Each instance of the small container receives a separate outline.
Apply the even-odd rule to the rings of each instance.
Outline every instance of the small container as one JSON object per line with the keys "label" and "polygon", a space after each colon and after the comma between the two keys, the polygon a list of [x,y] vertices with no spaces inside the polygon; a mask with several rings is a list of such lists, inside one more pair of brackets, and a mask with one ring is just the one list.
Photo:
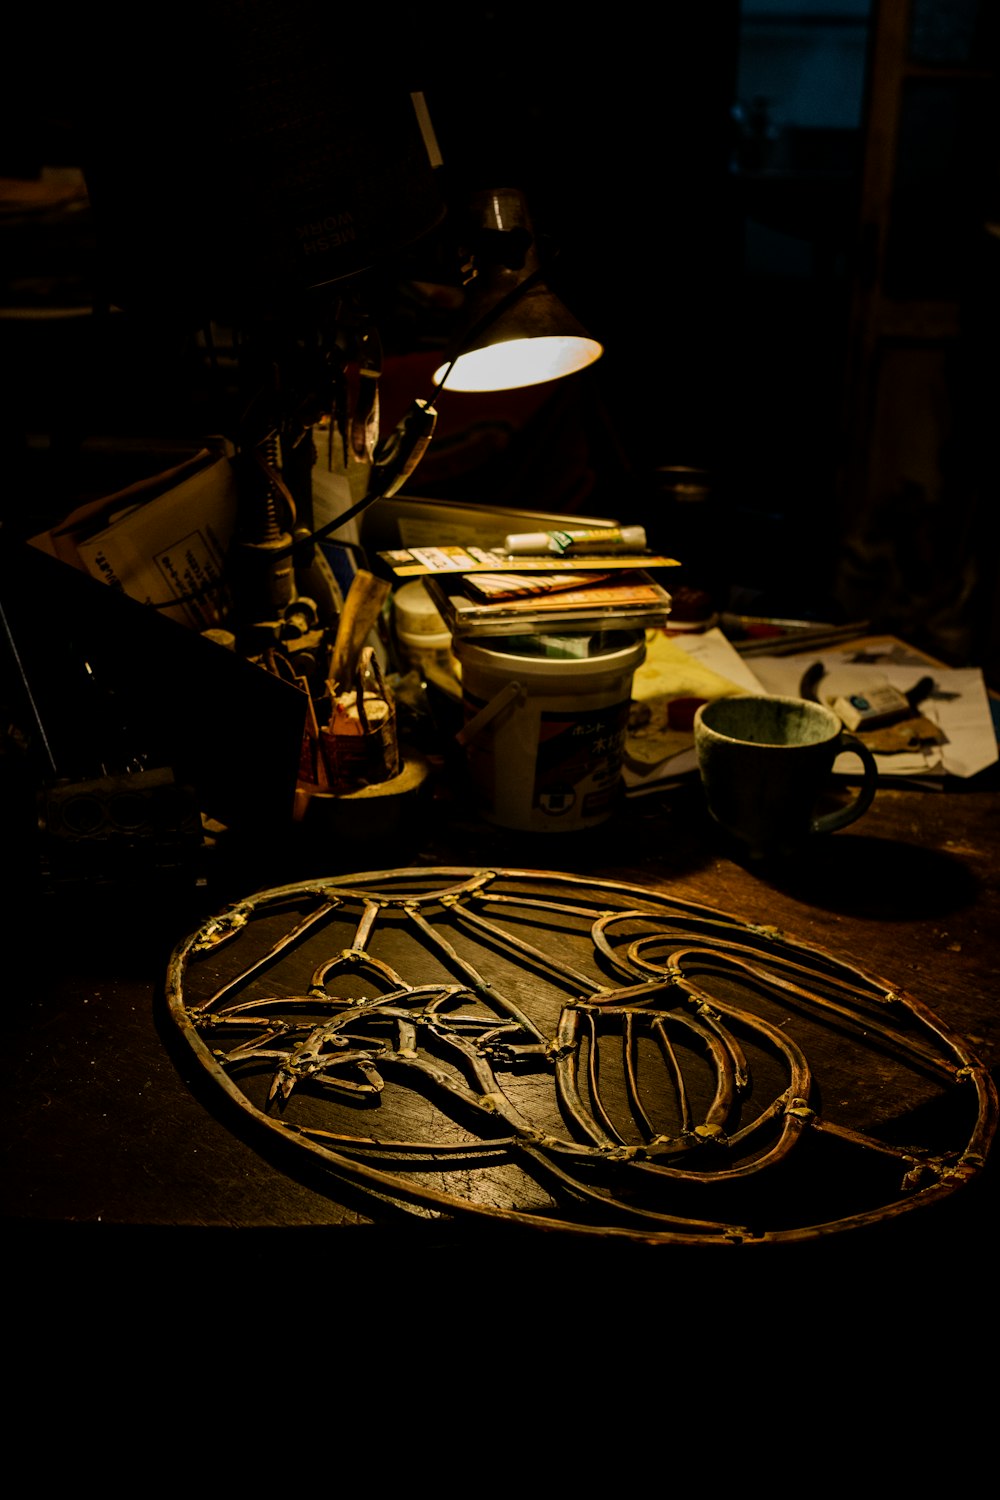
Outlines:
{"label": "small container", "polygon": [[403,586],[393,595],[394,627],[402,665],[407,663],[423,673],[429,669],[454,675],[456,664],[452,652],[452,637],[422,582],[417,580]]}
{"label": "small container", "polygon": [[382,783],[396,776],[400,768],[395,703],[385,683],[373,649],[369,647],[363,650],[355,678],[355,689],[337,693],[332,700],[329,721],[319,729],[319,745],[330,789],[336,793],[348,793],[362,786]]}

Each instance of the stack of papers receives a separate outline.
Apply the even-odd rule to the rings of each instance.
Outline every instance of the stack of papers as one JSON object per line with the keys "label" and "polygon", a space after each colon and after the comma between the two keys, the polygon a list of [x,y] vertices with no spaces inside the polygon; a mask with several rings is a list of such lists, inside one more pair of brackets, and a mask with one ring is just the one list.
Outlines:
{"label": "stack of papers", "polygon": [[671,595],[645,571],[650,567],[677,567],[675,559],[641,553],[567,556],[512,556],[474,546],[447,545],[386,551],[378,554],[398,578],[423,576],[425,587],[449,630],[455,636],[508,636],[540,631],[576,634],[615,630],[642,631],[666,624],[671,610]]}
{"label": "stack of papers", "polygon": [[[824,672],[816,693],[825,702],[843,693],[857,693],[886,681],[905,695],[929,674],[934,684],[919,706],[921,715],[939,727],[941,742],[924,742],[917,747],[888,754],[873,752],[880,776],[933,782],[947,775],[966,779],[998,761],[998,747],[986,687],[981,671],[973,668],[954,669],[928,665],[925,657],[899,649],[898,643],[887,642],[884,653],[873,651],[870,645],[852,651],[850,647],[797,657],[753,657],[753,669],[767,692],[797,695],[804,670],[814,662],[823,664]],[[839,758],[834,770],[858,776],[857,756]]]}
{"label": "stack of papers", "polygon": [[58,527],[30,538],[30,544],[90,574],[95,579],[161,611],[165,616],[199,631],[224,624],[230,607],[225,563],[238,519],[239,496],[235,471],[229,458],[204,449],[174,468],[74,510]]}
{"label": "stack of papers", "polygon": [[[873,752],[880,776],[930,786],[941,785],[945,776],[968,778],[998,761],[997,737],[982,671],[939,667],[891,637],[843,645],[821,652],[777,656],[755,655],[747,662],[718,628],[700,634],[667,636],[663,631],[648,632],[646,661],[634,676],[631,724],[626,742],[623,776],[629,796],[654,791],[697,770],[690,720],[697,702],[746,691],[801,696],[804,673],[814,667],[815,694],[824,702],[887,682],[905,694],[929,675],[933,683],[918,707],[921,715],[937,729],[937,738],[894,753]],[[856,755],[844,754],[835,764],[835,772],[856,778],[860,769]]]}

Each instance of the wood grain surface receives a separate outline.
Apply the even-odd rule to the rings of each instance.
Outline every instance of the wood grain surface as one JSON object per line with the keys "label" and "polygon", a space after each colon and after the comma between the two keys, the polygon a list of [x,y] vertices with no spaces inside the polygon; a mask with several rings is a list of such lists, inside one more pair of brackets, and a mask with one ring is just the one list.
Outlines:
{"label": "wood grain surface", "polygon": [[[171,948],[211,913],[249,892],[315,874],[455,863],[557,870],[634,883],[778,928],[910,990],[970,1044],[994,1073],[1000,1060],[1000,1007],[997,1003],[1000,847],[1000,794],[993,774],[941,791],[880,787],[871,812],[856,825],[819,842],[797,861],[766,871],[741,864],[708,821],[696,786],[687,784],[653,798],[625,802],[609,823],[584,833],[538,836],[503,832],[471,817],[454,786],[431,781],[425,802],[389,846],[369,847],[358,837],[339,849],[326,840],[216,851],[204,883],[171,891],[62,893],[18,912],[7,1013],[8,1075],[3,1097],[4,1138],[3,1201],[7,1222],[24,1232],[73,1226],[251,1229],[260,1232],[380,1226],[389,1245],[401,1230],[393,1207],[345,1187],[334,1194],[276,1141],[263,1141],[209,1086],[167,1019],[162,990]],[[970,1202],[948,1211],[959,1220],[975,1206]],[[448,1240],[453,1230],[441,1224],[434,1232]]]}

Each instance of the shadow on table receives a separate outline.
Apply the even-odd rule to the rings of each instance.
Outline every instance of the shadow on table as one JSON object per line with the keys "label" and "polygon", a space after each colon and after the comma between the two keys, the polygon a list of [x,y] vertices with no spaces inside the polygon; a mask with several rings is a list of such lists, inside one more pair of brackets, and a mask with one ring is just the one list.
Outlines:
{"label": "shadow on table", "polygon": [[795,899],[820,908],[866,918],[908,920],[939,916],[971,906],[979,893],[980,883],[960,857],[889,839],[853,834],[827,837],[816,841],[800,854],[784,860],[752,862],[739,852],[727,848],[727,854],[764,882]]}

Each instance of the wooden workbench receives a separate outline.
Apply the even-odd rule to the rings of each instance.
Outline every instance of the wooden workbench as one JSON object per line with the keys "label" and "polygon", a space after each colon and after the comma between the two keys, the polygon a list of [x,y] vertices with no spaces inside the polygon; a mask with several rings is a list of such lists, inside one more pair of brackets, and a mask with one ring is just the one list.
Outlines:
{"label": "wooden workbench", "polygon": [[[881,786],[869,815],[782,869],[752,869],[733,854],[707,819],[696,782],[623,803],[613,820],[585,833],[538,836],[496,830],[468,815],[442,785],[433,790],[391,849],[221,846],[201,883],[167,893],[68,890],[19,911],[9,944],[21,978],[7,994],[7,1085],[3,1092],[4,1138],[3,1206],[10,1239],[33,1267],[66,1254],[105,1265],[141,1244],[189,1256],[275,1265],[275,1257],[370,1258],[405,1256],[510,1244],[503,1227],[401,1220],[392,1207],[346,1184],[336,1188],[254,1130],[209,1086],[171,1024],[162,995],[172,947],[212,913],[250,892],[326,874],[419,866],[499,867],[558,871],[644,887],[778,929],[914,993],[995,1072],[1000,1061],[997,934],[1000,930],[1000,787],[995,766],[977,778],[932,790]],[[996,1175],[992,1160],[978,1179],[935,1210],[892,1225],[887,1255],[933,1243],[971,1265],[984,1256]],[[872,1236],[847,1234],[832,1244],[794,1246],[799,1256],[872,1254]],[[529,1236],[531,1251],[562,1261],[566,1246]],[[609,1248],[590,1243],[589,1258]]]}

